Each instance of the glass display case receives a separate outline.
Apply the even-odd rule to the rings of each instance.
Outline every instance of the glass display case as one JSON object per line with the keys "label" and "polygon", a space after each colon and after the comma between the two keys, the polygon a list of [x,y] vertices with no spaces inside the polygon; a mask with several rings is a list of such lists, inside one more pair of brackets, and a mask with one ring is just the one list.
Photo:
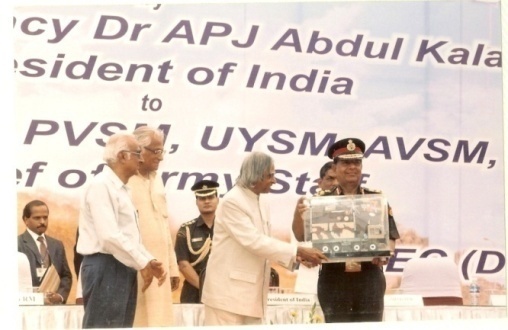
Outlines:
{"label": "glass display case", "polygon": [[305,241],[312,241],[312,246],[320,250],[326,255],[330,262],[359,261],[369,261],[376,257],[389,258],[390,254],[388,222],[388,207],[386,197],[381,194],[370,194],[364,195],[321,196],[308,198],[309,210],[305,212],[304,219]]}

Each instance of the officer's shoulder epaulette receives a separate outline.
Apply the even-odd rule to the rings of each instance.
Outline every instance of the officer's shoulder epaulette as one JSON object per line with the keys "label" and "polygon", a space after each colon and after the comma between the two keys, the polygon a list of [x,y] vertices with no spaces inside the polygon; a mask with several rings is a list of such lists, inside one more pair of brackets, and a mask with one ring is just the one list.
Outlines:
{"label": "officer's shoulder epaulette", "polygon": [[182,224],[181,227],[189,226],[190,225],[196,222],[196,219],[195,219],[188,221]]}
{"label": "officer's shoulder epaulette", "polygon": [[323,190],[319,189],[317,190],[315,195],[312,196],[314,197],[319,197],[326,196],[335,195],[336,191],[338,188],[339,187],[334,187],[331,189],[327,190]]}
{"label": "officer's shoulder epaulette", "polygon": [[314,197],[318,197],[325,196],[330,193],[328,192],[330,191],[324,190],[319,189],[319,190],[316,191],[315,195],[312,196]]}
{"label": "officer's shoulder epaulette", "polygon": [[367,188],[368,187],[363,187],[365,193],[380,194],[382,193],[382,191],[377,189]]}

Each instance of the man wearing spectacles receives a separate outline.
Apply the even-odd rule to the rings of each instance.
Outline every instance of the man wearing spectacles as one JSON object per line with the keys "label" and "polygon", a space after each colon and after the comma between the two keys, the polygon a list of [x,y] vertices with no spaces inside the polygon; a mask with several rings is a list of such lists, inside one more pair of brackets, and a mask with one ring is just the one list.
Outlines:
{"label": "man wearing spectacles", "polygon": [[84,256],[81,266],[81,278],[84,308],[82,328],[131,328],[133,324],[137,301],[138,271],[143,275],[143,288],[148,287],[155,276],[161,286],[165,282],[166,274],[163,263],[159,261],[146,249],[140,236],[138,214],[136,208],[132,202],[130,189],[126,185],[130,177],[136,174],[143,159],[140,146],[133,134],[117,133],[110,137],[105,146],[103,157],[107,164],[101,173],[97,174],[85,190],[80,208],[79,223],[79,236],[76,251]]}
{"label": "man wearing spectacles", "polygon": [[166,150],[159,148],[159,146],[153,147],[143,146],[144,149],[147,150],[153,154],[157,156],[164,155]]}
{"label": "man wearing spectacles", "polygon": [[194,193],[196,198],[196,204],[200,213],[200,216],[181,225],[177,235],[175,247],[179,268],[185,278],[180,297],[180,303],[200,303],[200,294],[213,236],[213,228],[215,217],[215,212],[217,208],[219,200],[217,190],[219,186],[217,182],[209,180],[201,180],[192,186],[191,189]]}
{"label": "man wearing spectacles", "polygon": [[[161,177],[156,173],[164,156],[164,133],[159,129],[148,126],[140,126],[133,133],[141,148],[141,155],[143,159],[136,174],[131,177],[127,185],[132,191],[132,198],[139,215],[139,228],[142,240],[148,251],[164,264],[169,266],[170,281],[163,284],[160,288],[154,285],[144,289],[138,286],[137,305],[134,323],[134,327],[168,327],[173,325],[172,298],[172,292],[178,288],[180,279],[174,248],[169,227],[169,220],[165,189]],[[138,273],[138,281],[142,279],[142,274]]]}

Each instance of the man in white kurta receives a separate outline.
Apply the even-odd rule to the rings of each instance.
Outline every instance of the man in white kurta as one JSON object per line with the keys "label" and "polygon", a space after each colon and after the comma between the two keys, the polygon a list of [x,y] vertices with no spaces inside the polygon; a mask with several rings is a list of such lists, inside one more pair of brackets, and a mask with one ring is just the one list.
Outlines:
{"label": "man in white kurta", "polygon": [[161,178],[156,173],[159,163],[163,158],[163,132],[146,126],[142,126],[133,132],[140,144],[144,161],[140,166],[138,173],[129,179],[128,186],[131,190],[133,202],[138,212],[141,238],[146,248],[156,259],[169,266],[170,281],[166,281],[160,288],[153,284],[148,287],[143,293],[140,285],[138,288],[137,305],[134,323],[134,327],[164,327],[173,325],[172,290],[178,289],[179,279],[179,272],[170,231],[165,191]]}

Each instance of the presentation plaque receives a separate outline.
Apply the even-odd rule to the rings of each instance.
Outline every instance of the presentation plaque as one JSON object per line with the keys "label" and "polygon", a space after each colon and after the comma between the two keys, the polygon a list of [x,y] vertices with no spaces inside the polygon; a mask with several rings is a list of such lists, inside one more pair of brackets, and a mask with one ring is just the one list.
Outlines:
{"label": "presentation plaque", "polygon": [[370,194],[366,195],[320,196],[309,198],[309,209],[304,216],[305,240],[312,242],[312,246],[322,251],[328,258],[330,262],[361,261],[369,261],[377,257],[386,258],[390,257],[388,221],[388,208],[386,198],[381,194]]}

